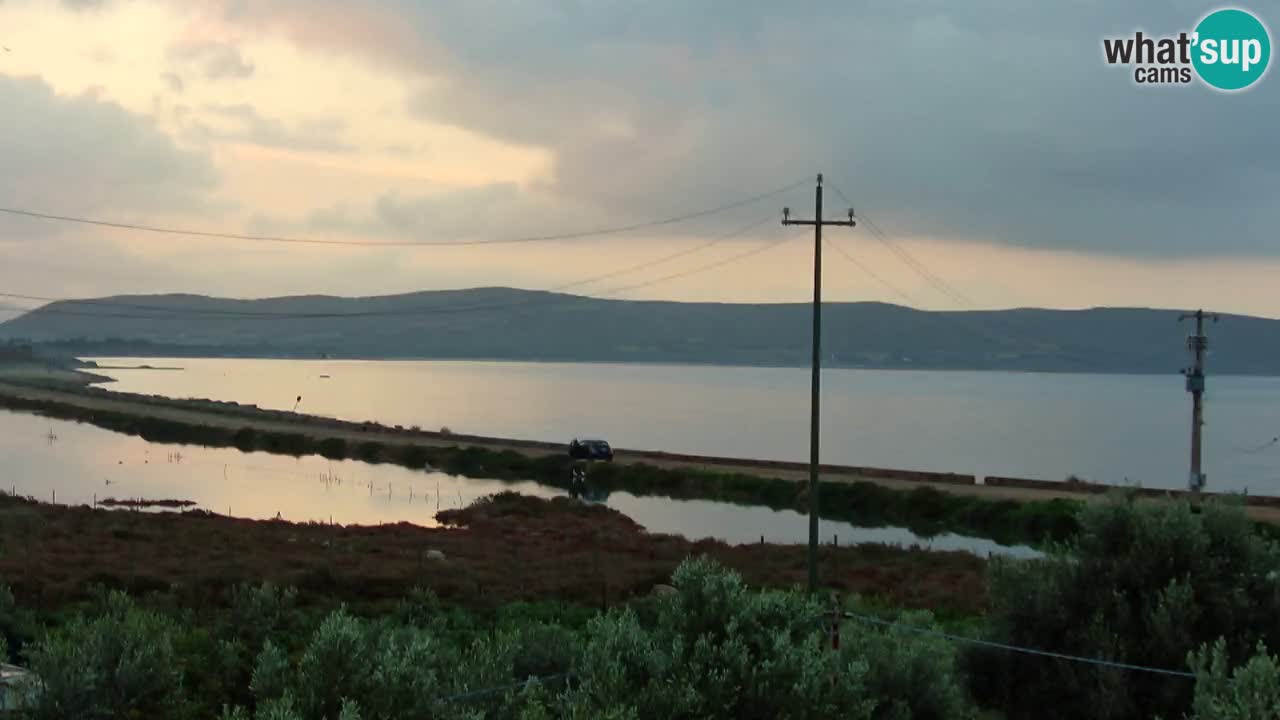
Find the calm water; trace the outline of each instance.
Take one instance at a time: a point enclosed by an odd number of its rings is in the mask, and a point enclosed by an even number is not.
[[[621,447],[802,461],[808,457],[809,377],[807,370],[728,367],[480,362],[190,359],[113,359],[101,363],[176,366],[182,371],[106,370],[118,390],[234,401],[290,410],[301,394],[300,412],[469,433],[558,441],[578,435],[599,435]],[[836,463],[1060,480],[1072,474],[1100,482],[1178,488],[1186,485],[1190,404],[1181,376],[1128,376],[1014,373],[824,370],[822,460]],[[1255,494],[1280,494],[1280,446],[1267,444],[1280,433],[1280,378],[1210,377],[1206,408],[1205,463],[1211,490],[1246,490]]]
[[[387,465],[371,465],[353,461],[332,461],[316,456],[298,458],[260,453],[243,453],[235,449],[156,444],[94,427],[27,414],[0,411],[0,489],[66,504],[86,504],[109,497],[190,500],[211,511],[262,520],[280,515],[287,520],[369,524],[403,521],[434,527],[436,511],[463,506],[482,496],[505,490],[546,497],[564,494],[559,490],[535,484],[469,479]],[[655,532],[677,534],[696,539],[710,536],[733,543],[756,542],[762,534],[769,542],[796,543],[807,541],[807,518],[801,514],[702,501],[678,501],[613,492],[605,502]],[[986,540],[947,535],[924,541],[902,528],[858,528],[845,523],[823,522],[824,541],[836,535],[841,543],[867,542],[913,544],[940,549],[1022,555],[1035,554],[1027,548],[1005,548]]]

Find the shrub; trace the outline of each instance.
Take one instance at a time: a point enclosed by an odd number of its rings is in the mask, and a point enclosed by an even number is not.
[[[1243,665],[1230,671],[1225,642],[1219,639],[1211,648],[1205,647],[1191,656],[1190,661],[1197,675],[1193,712],[1189,720],[1273,720],[1280,717],[1280,658],[1269,655],[1264,644],[1259,644],[1254,655]]]
[[[330,437],[322,440],[319,444],[319,451],[321,455],[327,458],[337,460],[346,459],[348,450],[346,439],[335,437]]]
[[[251,452],[256,448],[257,438],[257,432],[251,427],[242,427],[233,435],[233,442],[234,446],[243,452]]]
[[[571,700],[574,707],[588,714],[627,713],[634,717],[764,718],[793,717],[905,718],[910,717],[971,718],[974,709],[957,679],[952,655],[909,637],[880,638],[867,636],[837,654],[822,651],[818,601],[798,592],[749,592],[738,576],[703,558],[684,562],[672,577],[678,593],[655,601],[653,624],[646,626],[632,610],[617,611],[591,622],[577,668],[582,677],[580,690]],[[929,715],[933,709],[950,714]]]
[[[154,612],[140,609],[125,595],[117,592],[107,598],[107,607],[96,617],[77,616],[65,627],[46,636],[36,643],[30,654],[32,669],[40,679],[40,691],[32,695],[29,715],[33,720],[79,718],[166,717],[182,702],[182,685],[173,643],[176,628],[170,620]]]
[[[1080,535],[1043,559],[1026,561],[999,559],[991,564],[991,639],[1015,645],[1155,667],[1181,669],[1191,651],[1225,636],[1223,651],[1230,663],[1244,662],[1260,639],[1273,643],[1280,638],[1280,589],[1273,574],[1280,569],[1280,555],[1275,544],[1257,534],[1240,506],[1208,502],[1199,513],[1183,502],[1141,500],[1122,492],[1107,501],[1088,505],[1080,517]],[[976,694],[992,703],[1006,706],[1012,717],[1179,717],[1191,704],[1191,684],[1177,678],[978,650],[971,657]]]
[[[270,432],[263,434],[264,445],[269,451],[288,455],[299,456],[306,454],[311,448],[311,442],[309,438],[301,433],[285,432]]]
[[[242,584],[234,586],[229,593],[229,607],[226,616],[226,634],[242,642],[251,652],[256,653],[266,640],[282,628],[295,607],[296,591],[291,588],[279,588],[267,582],[257,586]]]
[[[428,451],[425,447],[418,445],[412,445],[405,450],[402,459],[403,464],[408,467],[415,469],[420,469],[426,466],[431,458]]]
[[[357,455],[361,461],[372,463],[376,463],[381,461],[384,448],[383,444],[375,441],[366,441],[359,445],[357,451]]]
[[[950,640],[927,636],[899,628],[882,629],[860,624],[848,627],[852,632],[842,631],[842,655],[848,656],[848,663],[863,659],[867,667],[864,682],[868,696],[876,702],[870,716],[878,720],[910,720],[914,718],[944,718],[948,720],[962,720],[975,717],[976,711],[957,668],[957,650]],[[935,628],[931,613],[918,611],[901,614],[896,620],[904,625]]]

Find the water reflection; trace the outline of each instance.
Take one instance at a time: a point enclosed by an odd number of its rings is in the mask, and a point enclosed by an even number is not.
[[[231,400],[288,411],[301,395],[300,412],[436,429],[445,424],[457,432],[558,441],[585,434],[602,436],[618,447],[798,461],[808,460],[809,376],[806,369],[733,367],[441,361],[368,361],[152,358],[103,360],[104,364],[178,365],[182,371],[104,370],[119,381],[111,387],[127,391]],[[935,371],[885,371],[830,369],[824,374],[822,461],[869,466],[1061,480],[1072,474],[1100,482],[1171,488],[1185,487],[1189,445],[1187,396],[1178,374],[1141,376]],[[1248,453],[1280,432],[1280,378],[1216,377],[1210,390],[1204,452],[1211,489],[1280,495],[1280,446]]]
[[[462,478],[436,472],[417,471],[394,465],[374,465],[352,460],[333,461],[319,456],[293,457],[223,448],[153,444],[138,437],[118,434],[91,426],[26,414],[0,411],[0,488],[42,500],[87,505],[105,499],[192,500],[202,509],[249,518],[365,524],[406,522],[435,527],[437,511],[466,506],[479,497],[507,490],[543,497],[564,495],[564,491],[534,483]],[[584,499],[612,506],[652,531],[694,538],[712,537],[734,543],[755,542],[800,543],[807,542],[807,517],[798,513],[704,501],[680,501],[657,497],[639,497],[623,492],[606,493],[586,483],[579,492]],[[836,535],[841,543],[872,542],[974,552],[1025,555],[1035,553],[1028,548],[1007,548],[986,540],[950,535],[924,540],[901,528],[861,528],[845,523],[823,521],[824,541]]]

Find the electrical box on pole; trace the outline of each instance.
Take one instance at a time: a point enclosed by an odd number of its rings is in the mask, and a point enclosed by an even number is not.
[[[1192,396],[1192,417],[1191,452],[1189,478],[1189,489],[1193,494],[1193,498],[1197,500],[1207,481],[1206,476],[1202,469],[1202,428],[1204,424],[1203,396],[1205,391],[1205,358],[1208,348],[1208,338],[1204,331],[1204,320],[1209,317],[1215,324],[1218,320],[1218,315],[1198,310],[1194,313],[1181,314],[1179,321],[1194,319],[1196,323],[1194,334],[1188,337],[1187,346],[1192,355],[1192,366],[1182,371],[1186,377],[1186,389]]]

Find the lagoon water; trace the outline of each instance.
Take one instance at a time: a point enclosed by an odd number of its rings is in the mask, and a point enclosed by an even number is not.
[[[103,370],[116,390],[232,401],[289,410],[301,394],[300,412],[459,432],[564,442],[576,435],[602,436],[618,447],[801,461],[808,453],[809,375],[806,369],[691,366],[496,362],[94,358],[104,365],[173,366],[182,370]],[[833,463],[1057,480],[1073,475],[1100,482],[1175,488],[1186,486],[1191,402],[1179,374],[1159,376],[835,369],[824,371],[822,460]],[[1280,495],[1280,410],[1280,378],[1210,377],[1206,402],[1205,465],[1210,490]]]
[[[545,497],[563,494],[560,490],[534,483],[462,478],[435,472],[416,471],[394,465],[372,465],[350,460],[333,461],[317,456],[293,457],[223,448],[160,444],[94,427],[30,414],[0,411],[0,491],[66,504],[89,504],[106,499],[191,500],[204,510],[266,520],[280,515],[285,520],[369,524],[405,521],[435,527],[437,511],[464,506],[482,496],[508,490]],[[694,539],[710,537],[733,543],[756,542],[762,537],[773,543],[800,543],[807,540],[807,518],[798,513],[704,501],[681,501],[613,492],[603,501],[655,532],[678,534]],[[822,522],[824,542],[836,536],[841,544],[871,542],[973,552],[1021,555],[1036,554],[1026,547],[1007,548],[983,539],[944,535],[925,540],[901,528],[858,528],[843,522]]]

